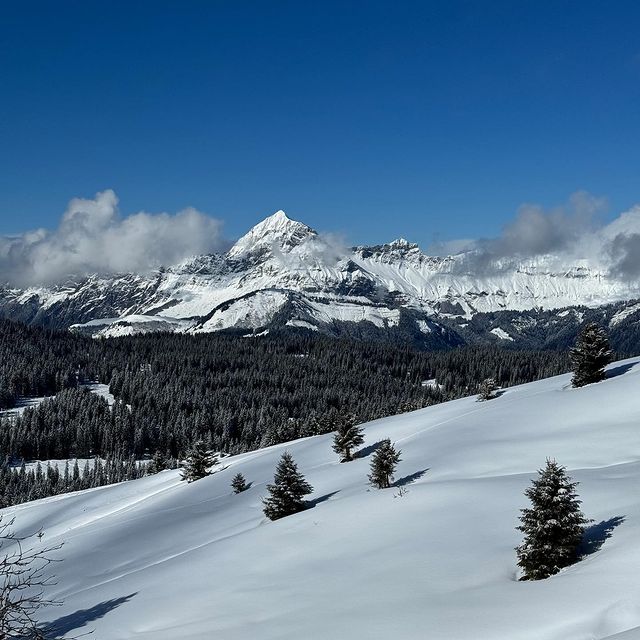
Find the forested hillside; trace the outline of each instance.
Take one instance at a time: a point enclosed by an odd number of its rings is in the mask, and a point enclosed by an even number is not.
[[[0,434],[0,449],[6,454],[29,459],[88,457],[93,455],[142,456],[158,450],[178,457],[195,438],[203,438],[213,448],[235,453],[300,437],[332,431],[342,419],[363,421],[433,404],[475,392],[480,381],[491,375],[504,387],[568,371],[567,355],[555,352],[522,352],[491,347],[471,347],[427,353],[404,347],[334,339],[305,332],[245,338],[233,335],[211,334],[196,336],[157,334],[106,340],[93,340],[63,332],[44,331],[5,321],[0,324],[0,388],[6,407],[19,396],[59,394],[5,424]],[[92,378],[109,384],[117,401],[111,411],[104,400],[76,386]]]

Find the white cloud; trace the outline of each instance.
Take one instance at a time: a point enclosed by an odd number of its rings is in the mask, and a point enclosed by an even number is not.
[[[481,249],[496,258],[523,258],[570,251],[576,248],[584,238],[593,232],[596,227],[596,216],[604,211],[607,206],[606,199],[595,197],[585,192],[577,192],[572,195],[567,204],[547,210],[536,204],[524,204],[518,209],[515,219],[504,227],[502,234],[497,238],[480,241],[479,245]]]
[[[542,261],[546,267],[559,269],[580,265],[587,265],[594,269],[620,277],[637,277],[640,272],[640,205],[621,214],[607,225],[603,223],[600,217],[607,207],[606,199],[595,197],[585,192],[579,192],[572,195],[565,205],[549,209],[533,204],[524,204],[518,210],[514,219],[506,225],[498,237],[442,243],[444,247],[452,247],[470,252],[457,264],[463,272],[482,273],[510,269],[519,264]]]
[[[446,257],[473,250],[477,247],[477,240],[473,239],[453,239],[451,240],[437,240],[433,242],[427,247],[426,252],[429,255]]]
[[[94,199],[72,199],[56,230],[51,231],[40,229],[17,236],[0,238],[0,280],[19,286],[55,283],[68,277],[97,273],[147,272],[162,265],[173,264],[190,256],[218,251],[223,248],[222,223],[192,208],[187,208],[175,214],[141,212],[125,217],[119,216],[117,196],[111,189],[96,194]]]
[[[72,199],[55,230],[39,229],[16,236],[0,238],[0,281],[16,286],[52,284],[73,276],[134,272],[144,273],[164,265],[176,264],[191,256],[222,251],[229,247],[222,236],[222,222],[189,207],[174,214],[141,212],[124,217],[119,214],[117,195],[111,190],[106,190],[89,199]],[[465,258],[458,261],[458,267],[465,272],[480,273],[513,268],[514,264],[544,260],[545,266],[560,268],[584,264],[622,278],[637,278],[640,274],[640,204],[625,212],[605,226],[598,217],[606,209],[606,200],[582,191],[572,195],[565,205],[548,210],[536,204],[523,204],[498,237],[435,243],[429,251],[441,255],[466,252]],[[282,261],[292,268],[297,261],[334,263],[349,253],[344,239],[330,234],[322,234],[311,238],[289,254],[281,256]]]

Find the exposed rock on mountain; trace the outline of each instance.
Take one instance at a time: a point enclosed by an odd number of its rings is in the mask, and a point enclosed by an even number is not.
[[[583,306],[593,308],[638,297],[638,286],[580,264],[557,268],[558,255],[529,264],[502,264],[481,274],[468,272],[468,253],[445,257],[426,256],[417,245],[401,238],[385,245],[340,248],[303,223],[289,219],[281,210],[250,229],[226,254],[198,256],[151,274],[94,275],[52,287],[0,290],[0,315],[24,322],[74,330],[94,335],[111,336],[151,331],[205,332],[231,329],[249,333],[284,326],[318,330],[331,334],[368,335],[375,338],[406,340],[429,347],[451,346],[479,336],[465,329],[473,318],[502,311],[532,312]],[[518,340],[508,328],[490,326],[482,338],[505,341]],[[624,315],[626,307],[623,303],[616,312]]]

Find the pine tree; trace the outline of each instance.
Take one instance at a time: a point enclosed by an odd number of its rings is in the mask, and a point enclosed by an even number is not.
[[[400,457],[401,451],[397,451],[389,439],[385,439],[382,443],[373,456],[371,463],[371,474],[368,476],[370,483],[380,489],[389,488],[393,479],[393,474],[397,464],[401,459]]]
[[[189,483],[200,479],[211,474],[211,467],[217,463],[216,459],[209,451],[206,445],[203,441],[196,441],[192,446],[188,453],[182,473],[182,480],[186,480]]]
[[[302,497],[313,492],[313,487],[307,482],[302,474],[298,471],[297,466],[291,455],[285,451],[277,465],[273,483],[266,486],[271,495],[263,500],[264,507],[263,512],[269,519],[274,520],[296,513],[305,509],[305,503]]]
[[[599,382],[605,378],[605,367],[612,359],[612,351],[605,330],[596,323],[588,323],[582,330],[577,338],[575,346],[570,351],[570,357],[573,368],[573,374],[572,383],[573,387],[580,387],[592,383]]]
[[[364,443],[364,437],[362,428],[356,424],[356,420],[355,416],[346,416],[340,423],[333,440],[333,450],[340,455],[340,462],[348,462],[353,460],[353,449]]]
[[[240,493],[248,489],[248,485],[244,476],[242,473],[237,473],[232,480],[231,486],[236,494]]]
[[[519,565],[523,571],[522,580],[535,580],[547,578],[577,560],[577,550],[584,534],[584,526],[588,521],[580,510],[580,503],[575,490],[578,483],[572,482],[565,469],[554,460],[547,459],[545,468],[538,471],[539,476],[525,492],[532,504],[531,508],[522,510],[521,525],[516,528],[524,534],[524,542],[516,548]]]
[[[495,398],[498,387],[494,378],[486,378],[480,385],[479,390],[478,401],[486,401]]]

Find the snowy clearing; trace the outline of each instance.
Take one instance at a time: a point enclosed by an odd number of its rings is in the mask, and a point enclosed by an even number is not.
[[[497,327],[493,329],[489,332],[491,333],[500,339],[509,341],[513,341],[513,339],[507,332],[502,329],[498,327]]]
[[[43,620],[57,620],[71,637],[92,629],[100,640],[191,640],[378,639],[425,640],[640,640],[640,500],[637,489],[640,483],[640,358],[611,365],[610,378],[599,384],[571,390],[567,375],[508,389],[499,398],[479,404],[473,396],[367,424],[363,458],[341,465],[331,449],[331,436],[318,436],[225,459],[226,469],[190,485],[180,482],[177,470],[135,481],[48,499],[4,510],[16,518],[20,532],[44,529],[44,543],[66,542],[52,595],[65,601],[63,606],[43,612]],[[517,582],[514,547],[522,540],[515,529],[520,508],[528,505],[523,493],[547,457],[555,457],[578,482],[585,515],[595,520],[589,534],[592,553],[581,562],[542,582]],[[272,523],[263,518],[261,500],[282,451],[289,450],[315,491],[311,498],[314,508]],[[376,491],[367,485],[370,457],[377,443],[389,436],[403,452],[394,488]],[[228,485],[238,471],[253,485],[245,492],[234,496]]]
[[[49,398],[56,397],[51,395],[50,397],[22,397],[18,399],[16,406],[8,409],[0,409],[0,418],[15,418],[22,415],[27,408],[34,408],[40,405],[45,400]]]
[[[45,400],[55,398],[55,396],[37,397],[23,397],[19,399],[15,407],[7,409],[0,410],[0,418],[14,418],[23,414],[26,409],[30,408],[34,408],[38,406]],[[88,389],[93,393],[102,397],[107,401],[110,408],[115,402],[115,398],[110,392],[109,385],[103,384],[96,382],[91,382],[81,385]]]

